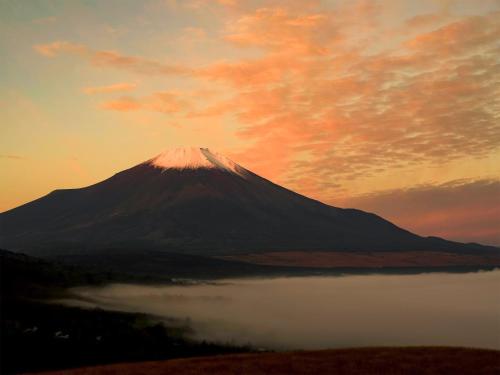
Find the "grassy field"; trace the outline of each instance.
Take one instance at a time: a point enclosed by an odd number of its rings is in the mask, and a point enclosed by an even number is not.
[[[386,375],[409,374],[422,375],[441,374],[465,375],[500,374],[500,352],[491,350],[438,347],[409,347],[407,348],[367,348],[296,352],[224,355],[210,357],[136,363],[128,363],[75,369],[68,371],[53,372],[49,374],[87,375],[138,374],[158,375],[162,374],[189,375],[212,374],[222,375],[237,374],[281,374],[285,375],[306,374],[346,374],[353,375],[382,374]]]

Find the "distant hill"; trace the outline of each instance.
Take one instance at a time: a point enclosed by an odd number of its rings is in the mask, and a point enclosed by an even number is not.
[[[0,249],[0,300],[24,298],[39,299],[58,297],[66,293],[66,288],[83,285],[96,285],[114,282],[138,282],[146,280],[133,275],[90,266],[79,267],[64,263],[42,259],[22,254]],[[159,276],[155,281],[160,281]]]
[[[60,264],[21,254],[11,252],[6,250],[0,249],[0,298],[3,300],[14,298],[30,298],[34,299],[60,295],[68,287],[86,284],[95,284],[98,278],[105,282],[105,277],[91,272],[86,272],[75,267]]]

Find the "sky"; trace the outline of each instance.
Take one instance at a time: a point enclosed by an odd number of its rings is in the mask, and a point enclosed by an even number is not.
[[[6,211],[57,189],[88,186],[148,159],[166,149],[181,146],[208,147],[226,155],[239,164],[279,184],[331,205],[369,210],[419,234],[441,236],[455,240],[500,245],[500,35],[500,0],[371,0],[289,1],[229,0],[38,0],[14,1],[0,0],[0,209]]]

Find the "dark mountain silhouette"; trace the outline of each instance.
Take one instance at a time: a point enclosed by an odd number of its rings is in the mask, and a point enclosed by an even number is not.
[[[58,251],[78,253],[108,248],[141,249],[209,255],[227,255],[248,252],[292,250],[359,251],[398,251],[499,252],[496,248],[470,244],[463,244],[436,238],[424,238],[400,228],[376,215],[358,210],[332,207],[279,186],[249,171],[217,153],[201,148],[186,148],[166,151],[153,159],[121,172],[104,181],[85,188],[57,190],[41,198],[9,211],[0,214],[0,247],[35,254]]]

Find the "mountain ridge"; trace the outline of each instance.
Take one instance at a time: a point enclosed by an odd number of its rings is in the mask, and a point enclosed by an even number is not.
[[[0,214],[0,246],[35,254],[39,249],[64,248],[85,250],[114,247],[149,249],[210,255],[227,255],[251,252],[279,250],[374,251],[415,251],[424,250],[461,252],[476,251],[497,251],[494,247],[463,244],[442,239],[420,237],[374,214],[359,210],[334,207],[304,196],[276,184],[244,168],[218,153],[205,148],[189,148],[168,150],[133,167],[117,173],[105,180],[83,188],[56,190],[41,198]]]

